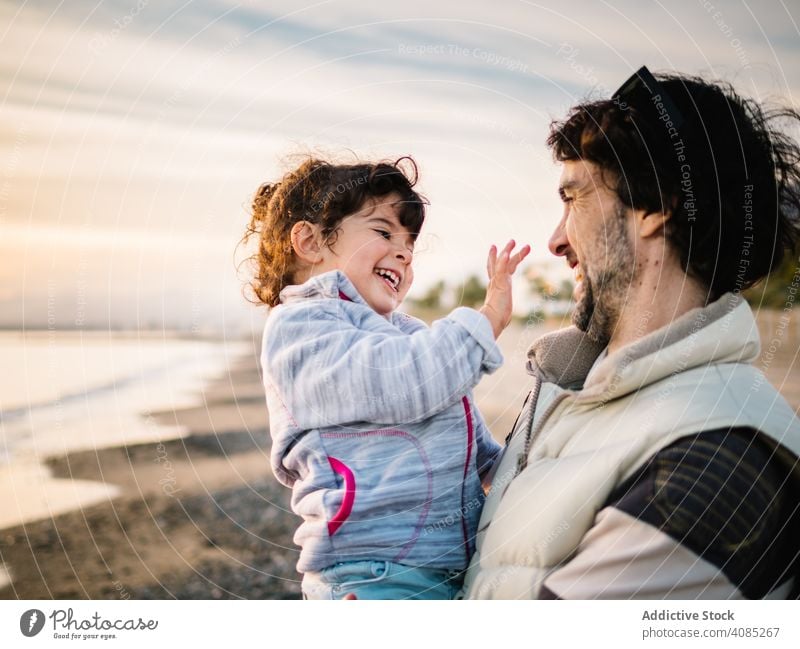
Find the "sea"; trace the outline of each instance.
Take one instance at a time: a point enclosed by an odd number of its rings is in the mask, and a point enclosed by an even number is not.
[[[0,331],[0,529],[46,517],[113,497],[117,491],[113,485],[86,481],[53,479],[45,464],[46,458],[76,451],[179,438],[187,433],[182,427],[157,424],[151,413],[183,408],[199,403],[199,391],[208,381],[224,373],[232,360],[252,352],[252,343],[239,340],[210,340],[190,338],[167,332]]]

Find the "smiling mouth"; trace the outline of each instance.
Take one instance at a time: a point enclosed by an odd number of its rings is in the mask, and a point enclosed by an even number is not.
[[[401,279],[399,275],[393,271],[382,268],[376,268],[374,272],[395,292],[398,292],[398,289]]]

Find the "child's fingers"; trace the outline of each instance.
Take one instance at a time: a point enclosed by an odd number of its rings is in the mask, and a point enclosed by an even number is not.
[[[503,249],[497,258],[495,269],[495,274],[502,274],[508,272],[508,266],[510,257],[510,253],[515,244],[512,239]]]
[[[487,272],[490,279],[500,274],[513,274],[519,264],[529,253],[531,249],[529,245],[526,245],[512,256],[512,252],[516,246],[516,242],[512,238],[498,254],[497,246],[491,245],[487,261]]]
[[[512,250],[516,244],[513,239],[506,246],[498,258],[495,270],[495,274],[505,273],[510,275],[514,273],[519,263],[530,253],[530,246],[526,245],[515,254],[511,255]]]
[[[509,272],[514,272],[518,266],[527,256],[531,250],[531,246],[526,244],[519,252],[510,258],[509,263]]]
[[[497,249],[495,245],[491,245],[487,259],[487,273],[490,279],[494,276],[495,272],[497,257]]]

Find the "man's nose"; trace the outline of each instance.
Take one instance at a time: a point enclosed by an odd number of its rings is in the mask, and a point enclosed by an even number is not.
[[[565,228],[566,220],[566,214],[564,216],[554,230],[548,243],[548,247],[551,253],[556,256],[564,256],[568,253],[569,247],[569,241],[567,237]]]

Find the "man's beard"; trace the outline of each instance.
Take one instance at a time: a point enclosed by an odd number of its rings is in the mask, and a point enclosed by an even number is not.
[[[619,320],[625,301],[626,294],[635,278],[636,270],[634,260],[633,248],[627,234],[625,209],[619,206],[607,229],[604,243],[606,247],[603,267],[594,272],[590,267],[584,267],[583,292],[573,312],[572,321],[580,330],[585,331],[591,340],[607,345],[611,338]],[[596,279],[591,279],[590,275],[596,275]],[[595,286],[599,293],[595,297]]]

